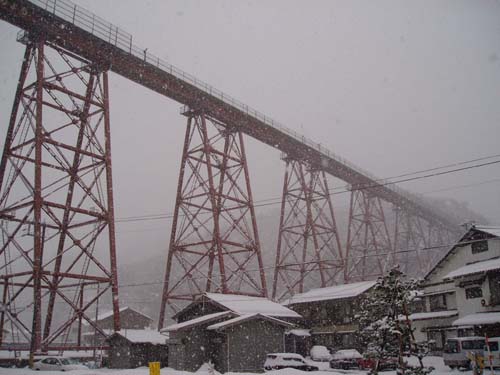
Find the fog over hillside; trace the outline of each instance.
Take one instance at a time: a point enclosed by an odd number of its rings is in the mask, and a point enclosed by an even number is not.
[[[156,249],[137,249],[143,253],[152,255],[145,256],[143,260],[127,264],[123,262],[119,268],[120,300],[121,305],[127,305],[135,308],[157,319],[161,300],[162,286],[166,262],[166,244],[159,244]],[[273,270],[269,267],[275,265],[277,239],[280,212],[279,207],[274,207],[261,212],[257,217],[263,260],[266,270],[266,274],[269,291],[272,286]],[[483,216],[468,208],[468,204],[450,199],[438,199],[432,198],[430,202],[458,222],[474,222],[484,224],[489,224]],[[340,209],[337,216],[338,228],[343,247],[347,237],[348,211]],[[387,221],[392,222],[391,212],[387,211]],[[447,248],[441,248],[438,252],[443,253]],[[164,248],[164,252],[158,250]]]

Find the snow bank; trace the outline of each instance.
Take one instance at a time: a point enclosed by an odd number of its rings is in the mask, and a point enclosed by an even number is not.
[[[305,372],[293,369],[284,369],[265,373],[271,375],[361,375],[367,375],[367,371],[356,370],[340,371],[337,370],[333,371],[325,366],[323,371]],[[71,375],[149,375],[149,370],[146,366],[135,369],[115,370],[111,369],[79,370],[70,372]],[[468,371],[452,370],[445,366],[441,357],[434,357],[430,356],[423,359],[426,366],[432,366],[436,369],[430,374],[435,375],[472,375],[472,371]],[[0,368],[0,375],[23,375],[35,373],[28,369],[8,369]],[[196,373],[179,371],[169,368],[161,368],[161,375],[205,375],[205,373]],[[55,371],[43,371],[39,375],[61,375],[61,372]],[[241,373],[229,372],[224,375],[255,375],[251,373]],[[417,365],[418,361],[413,357],[406,360],[411,364]],[[388,371],[380,373],[382,375],[396,375],[396,371]],[[485,375],[490,375],[489,370],[485,370]],[[328,363],[323,362],[323,364],[328,365]]]

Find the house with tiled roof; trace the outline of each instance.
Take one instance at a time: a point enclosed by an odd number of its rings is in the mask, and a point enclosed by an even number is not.
[[[500,227],[472,225],[456,244],[452,245],[430,272],[425,276],[422,296],[425,308],[423,312],[410,315],[414,327],[417,340],[432,340],[437,351],[442,350],[447,338],[462,336],[481,335],[500,336]]]

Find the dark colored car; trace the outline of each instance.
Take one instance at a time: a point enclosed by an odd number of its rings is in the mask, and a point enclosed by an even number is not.
[[[304,371],[318,371],[319,367],[308,364],[302,356],[298,354],[294,353],[271,353],[267,355],[266,360],[264,364],[264,370],[267,371],[276,370],[286,368],[292,368]]]

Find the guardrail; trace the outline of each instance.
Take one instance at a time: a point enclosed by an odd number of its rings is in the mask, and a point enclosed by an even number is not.
[[[166,62],[158,57],[139,47],[134,44],[132,35],[115,26],[94,14],[68,0],[27,0],[32,4],[90,33],[96,37],[119,48],[124,52],[134,56],[194,86],[208,94],[215,97],[247,114],[284,133],[296,140],[316,150],[326,157],[331,158],[373,181],[374,186],[382,186],[434,212],[432,207],[417,196],[401,189],[388,180],[378,178],[324,147],[308,138],[290,129],[273,119],[250,107],[242,102],[198,79],[192,75]]]

